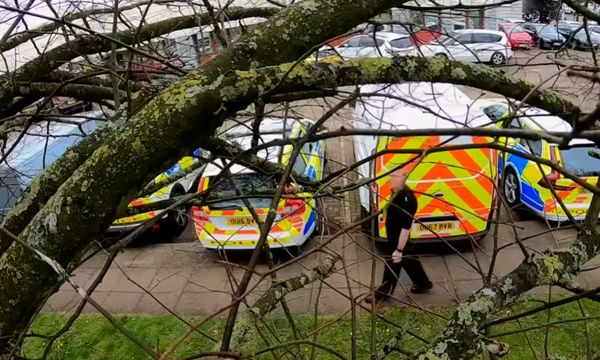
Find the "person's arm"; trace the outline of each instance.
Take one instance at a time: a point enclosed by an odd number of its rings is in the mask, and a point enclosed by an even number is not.
[[[402,259],[404,249],[408,241],[410,233],[410,229],[402,229],[399,238],[398,244],[392,255],[392,259],[394,263],[399,263]]]

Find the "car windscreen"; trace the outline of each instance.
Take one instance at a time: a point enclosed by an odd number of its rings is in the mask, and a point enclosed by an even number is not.
[[[588,38],[588,34],[585,29],[580,29],[575,35],[576,38],[581,41],[587,42]],[[590,39],[593,41],[600,41],[600,37],[599,35],[595,33],[590,31],[589,34]]]
[[[228,178],[222,178],[213,184],[215,177],[209,177],[210,199],[218,198],[237,197],[236,188],[243,194],[250,194],[260,192],[271,191],[276,188],[276,184],[274,178],[263,174],[255,173],[234,174]],[[210,204],[208,209],[215,210],[233,210],[231,209],[240,210],[247,208],[241,198],[234,200],[228,200],[216,203]],[[269,208],[271,204],[272,199],[267,197],[251,197],[247,199],[253,208]]]
[[[599,152],[597,148],[592,145],[585,145],[581,146],[572,147],[569,149],[560,150],[563,168],[577,176],[596,176],[600,175],[600,160],[590,155],[590,151]]]
[[[447,45],[447,44],[456,42],[455,38],[456,39],[460,34],[459,32],[452,32],[447,35],[445,35],[441,36],[438,40],[439,43],[443,45]]]
[[[551,26],[545,26],[539,29],[538,30],[538,34],[548,35],[552,35],[556,36],[558,34],[558,30],[555,28]]]

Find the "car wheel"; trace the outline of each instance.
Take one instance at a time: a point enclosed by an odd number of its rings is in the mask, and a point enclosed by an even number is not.
[[[492,54],[490,58],[490,63],[494,65],[501,65],[505,63],[506,62],[506,58],[503,54],[499,52],[496,52]]]
[[[325,233],[325,227],[326,227],[324,214],[324,206],[321,198],[317,198],[316,201],[316,217],[315,222],[316,220],[315,228],[312,234],[313,238],[315,236],[321,235]]]
[[[176,237],[180,235],[187,226],[189,218],[186,207],[184,206],[179,206],[169,211],[166,218],[162,220],[161,225],[161,229],[167,234]],[[180,188],[174,188],[171,194],[171,198],[178,196],[184,195],[185,191]]]
[[[502,185],[502,189],[505,199],[510,207],[516,207],[520,202],[520,182],[518,176],[512,168],[507,168],[504,173]]]

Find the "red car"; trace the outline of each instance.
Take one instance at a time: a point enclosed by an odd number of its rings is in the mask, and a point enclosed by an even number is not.
[[[534,41],[531,35],[523,28],[519,24],[513,23],[503,23],[499,25],[499,30],[503,31],[507,36],[512,48],[522,48],[529,49],[534,46]]]

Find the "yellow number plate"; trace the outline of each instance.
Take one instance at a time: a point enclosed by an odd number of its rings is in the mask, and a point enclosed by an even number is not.
[[[440,232],[451,232],[456,230],[458,225],[456,221],[447,221],[449,222],[426,223],[420,224],[416,224],[416,232],[423,234],[430,234]]]
[[[251,217],[235,217],[231,218],[227,218],[227,224],[231,226],[239,226],[252,225],[256,225],[256,221]]]
[[[586,215],[587,211],[587,209],[585,208],[577,208],[573,209],[568,209],[571,215],[576,217],[578,216],[582,216]]]

